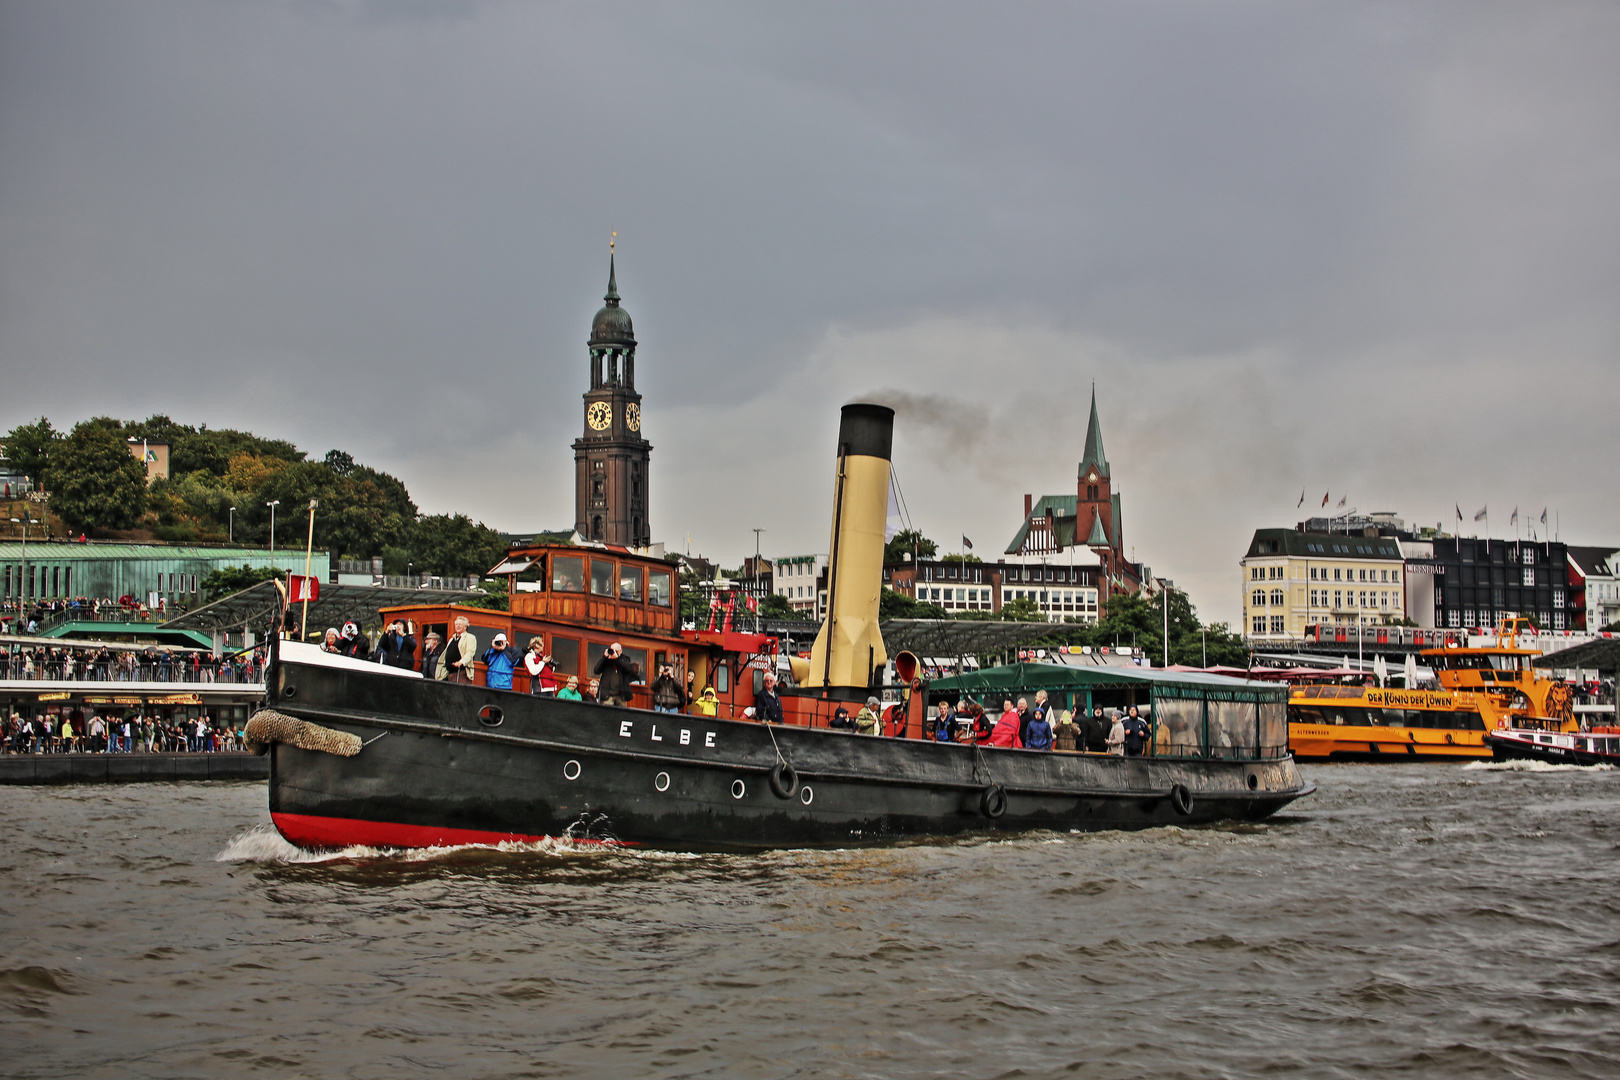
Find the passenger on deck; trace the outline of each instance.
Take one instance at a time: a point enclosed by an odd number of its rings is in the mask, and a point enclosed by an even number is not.
[[[763,677],[761,690],[756,696],[754,708],[755,718],[766,723],[782,724],[784,720],[782,704],[779,696],[776,692],[777,679],[774,673],[766,672]]]
[[[544,653],[544,643],[541,635],[530,638],[528,649],[523,658],[525,669],[530,677],[530,693],[538,695],[555,695],[558,690],[558,683],[552,658]]]
[[[1019,698],[1017,704],[1019,740],[1021,744],[1027,741],[1028,730],[1032,717],[1026,698]]]
[[[955,724],[955,716],[950,704],[947,700],[939,704],[935,721],[934,740],[940,742],[949,742],[953,740]]]
[[[1083,748],[1081,744],[1079,727],[1075,724],[1071,713],[1065,710],[1061,715],[1053,737],[1053,749],[1062,752],[1073,752]]]
[[[339,631],[335,628],[328,628],[325,632],[323,641],[320,647],[323,652],[338,654],[342,653]]]
[[[1110,755],[1122,756],[1124,752],[1125,732],[1121,716],[1117,711],[1111,710],[1112,725],[1106,740],[1107,751]]]
[[[1109,727],[1104,718],[1103,711],[1099,705],[1090,715],[1083,716],[1079,724],[1081,749],[1089,753],[1104,753],[1108,751],[1107,739]]]
[[[855,726],[858,734],[865,735],[879,735],[881,728],[881,722],[877,711],[880,704],[879,699],[874,696],[868,698],[866,704],[860,709],[855,718]]]
[[[1002,716],[995,724],[988,741],[988,745],[998,747],[1021,748],[1023,744],[1020,735],[1021,717],[1010,699],[1004,701]]]
[[[1027,727],[1027,734],[1024,738],[1024,748],[1033,750],[1046,751],[1051,750],[1053,742],[1052,726],[1048,721],[1049,710],[1043,704],[1034,711]]]
[[[843,730],[852,729],[854,725],[845,706],[840,703],[836,709],[829,723],[830,728]]]
[[[443,638],[436,632],[430,631],[424,635],[423,644],[422,674],[424,678],[431,679],[441,678],[438,674],[439,661],[443,651]]]
[[[1129,707],[1129,715],[1123,722],[1125,756],[1141,756],[1151,733],[1149,725],[1139,716],[1137,706],[1133,705]]]
[[[374,657],[379,664],[405,669],[413,669],[417,643],[414,637],[409,634],[406,622],[397,618],[389,623],[379,642]]]
[[[993,722],[977,702],[969,702],[969,710],[972,716],[972,724],[969,739],[979,745],[984,745],[988,744],[993,728]]]
[[[623,706],[628,704],[631,692],[630,685],[636,673],[631,663],[624,658],[622,642],[613,642],[605,651],[594,667],[593,674],[599,677],[600,692],[596,699],[603,704]]]
[[[672,665],[665,664],[660,666],[658,675],[650,686],[654,711],[668,713],[678,713],[684,701],[685,695],[680,685],[673,675]]]
[[[366,638],[360,634],[358,625],[351,620],[344,623],[340,637],[339,650],[342,654],[355,659],[365,661],[370,659],[370,651]]]
[[[476,655],[476,642],[472,634],[468,631],[469,621],[465,616],[458,616],[453,622],[453,632],[446,644],[436,669],[438,679],[468,684],[472,683],[473,665]]]
[[[693,715],[712,717],[716,715],[718,702],[716,693],[713,687],[705,687],[701,695],[693,703],[691,711]]]
[[[582,697],[579,688],[579,680],[577,676],[571,675],[568,679],[566,685],[557,692],[557,700],[581,701]]]
[[[598,679],[591,678],[582,693],[582,700],[588,703],[600,703],[600,683]]]
[[[515,648],[509,644],[505,633],[498,633],[493,640],[492,646],[483,653],[481,659],[486,666],[486,684],[489,688],[511,690],[513,685],[513,675],[520,656]]]

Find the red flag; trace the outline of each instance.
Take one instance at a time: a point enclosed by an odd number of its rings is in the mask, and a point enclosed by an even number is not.
[[[1330,493],[1325,493],[1321,504],[1324,508],[1328,505],[1330,497]]]
[[[747,609],[752,613],[758,613],[758,603],[757,598],[750,594],[746,598]]]
[[[289,575],[289,602],[298,603],[307,600],[311,602],[318,601],[320,589],[319,579],[313,576]]]

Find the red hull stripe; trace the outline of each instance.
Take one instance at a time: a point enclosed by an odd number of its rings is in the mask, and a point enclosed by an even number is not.
[[[331,817],[272,812],[272,820],[278,830],[290,843],[304,849],[326,849],[356,846],[403,848],[419,848],[476,844],[531,843],[549,839],[544,836],[432,826],[425,826]],[[583,842],[604,843],[593,840]]]

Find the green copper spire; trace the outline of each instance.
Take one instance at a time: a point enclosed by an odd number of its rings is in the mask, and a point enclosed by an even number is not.
[[[614,263],[614,255],[610,250],[610,275],[607,292],[604,299],[610,306],[618,306],[620,299],[616,284],[616,271]]]
[[[1085,474],[1088,466],[1094,466],[1102,478],[1110,478],[1110,468],[1103,447],[1095,393],[1095,385],[1093,384],[1089,420],[1080,467],[1080,474]]]

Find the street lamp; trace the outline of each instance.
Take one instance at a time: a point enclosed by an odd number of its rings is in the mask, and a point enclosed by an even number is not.
[[[275,517],[275,509],[279,504],[279,499],[265,503],[270,508],[271,518],[269,541],[270,564],[272,571],[274,571],[274,539]]]
[[[20,523],[23,527],[22,559],[20,579],[18,583],[18,628],[23,627],[25,620],[25,598],[23,581],[28,581],[28,568],[26,556],[26,549],[28,534],[28,526],[32,524],[40,524],[41,522],[30,517],[26,513],[24,518],[10,518],[11,523]]]
[[[234,543],[234,515],[236,508],[232,505],[229,509],[228,530],[228,543]]]

